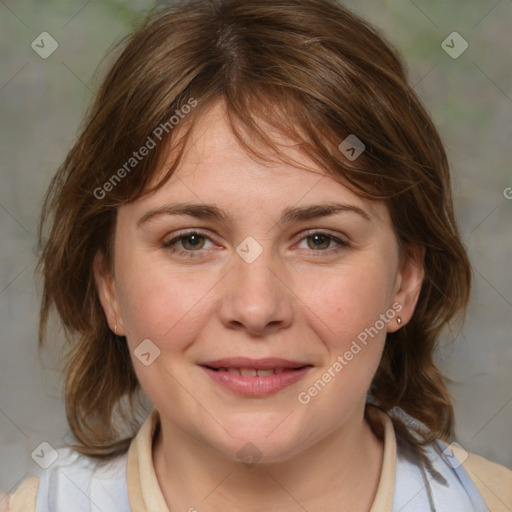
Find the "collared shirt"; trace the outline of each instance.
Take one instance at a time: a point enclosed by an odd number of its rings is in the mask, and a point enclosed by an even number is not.
[[[159,413],[155,408],[148,417],[133,440],[127,453],[104,464],[100,464],[67,448],[59,449],[57,462],[37,475],[24,480],[10,500],[9,512],[169,512],[157,479],[153,464],[152,451],[153,438],[159,422]],[[438,477],[428,474],[418,460],[413,460],[398,450],[393,425],[389,416],[372,407],[372,418],[382,424],[384,433],[383,462],[377,490],[370,512],[510,512],[512,508],[512,471],[454,446],[438,442],[427,447],[427,454]],[[191,510],[201,511],[200,504],[191,504]]]

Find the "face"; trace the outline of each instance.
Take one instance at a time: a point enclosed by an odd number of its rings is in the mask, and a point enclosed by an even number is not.
[[[155,193],[119,209],[115,237],[114,274],[103,268],[100,255],[94,267],[101,298],[111,329],[117,324],[117,334],[126,336],[139,382],[167,424],[233,460],[240,457],[240,449],[250,441],[268,461],[284,460],[314,445],[362,414],[366,394],[379,363],[387,332],[398,329],[397,314],[405,325],[413,313],[423,274],[420,258],[401,258],[386,206],[360,198],[290,147],[282,150],[313,170],[305,171],[283,163],[267,165],[250,158],[239,145],[226,122],[222,104],[218,104],[199,120],[185,156],[173,177]]]

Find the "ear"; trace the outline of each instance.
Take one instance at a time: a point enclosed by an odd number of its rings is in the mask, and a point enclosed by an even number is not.
[[[405,248],[405,252],[395,281],[395,290],[393,308],[397,313],[394,321],[389,323],[387,328],[387,332],[394,332],[408,323],[413,315],[421,290],[425,273],[424,267],[425,251],[425,247],[418,245],[410,245]],[[402,319],[399,325],[397,318]]]
[[[98,292],[99,298],[106,316],[110,329],[118,335],[125,336],[125,330],[120,308],[115,287],[115,279],[111,269],[106,264],[104,254],[100,251],[94,256],[93,267],[93,272],[96,285]]]

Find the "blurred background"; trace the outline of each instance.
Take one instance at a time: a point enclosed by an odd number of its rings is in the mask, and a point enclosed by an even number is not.
[[[511,222],[512,216],[512,2],[508,0],[352,0],[344,3],[377,26],[403,55],[409,71],[410,80],[429,111],[444,140],[452,167],[456,210],[464,240],[472,261],[475,280],[473,297],[464,331],[456,338],[447,332],[438,355],[439,364],[450,378],[457,419],[457,440],[464,448],[512,468],[512,369],[512,273],[510,269],[512,250]],[[0,326],[0,498],[36,467],[30,454],[43,441],[59,447],[69,435],[65,417],[56,354],[48,350],[40,362],[36,351],[39,298],[34,273],[37,252],[35,234],[43,195],[52,177],[76,137],[79,125],[109,61],[103,58],[118,41],[140,23],[155,0],[83,0],[0,0],[0,180]],[[39,55],[56,45],[46,35],[43,49],[40,34],[46,31],[59,47],[46,59]]]

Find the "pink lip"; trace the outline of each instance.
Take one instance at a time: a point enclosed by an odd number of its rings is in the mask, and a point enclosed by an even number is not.
[[[275,358],[271,358],[255,360],[247,358],[229,358],[200,364],[203,369],[213,381],[239,395],[250,397],[263,397],[276,393],[300,380],[308,371],[313,366],[306,363],[297,362]],[[211,368],[252,368],[259,369],[288,368],[283,373],[267,376],[244,377],[230,373],[226,371],[217,371]]]
[[[234,358],[226,358],[217,360],[207,361],[199,363],[202,366],[207,366],[215,368],[250,368],[261,369],[284,368],[300,368],[310,364],[307,362],[293,361],[280,358],[269,358],[255,359],[244,357],[236,357]]]

